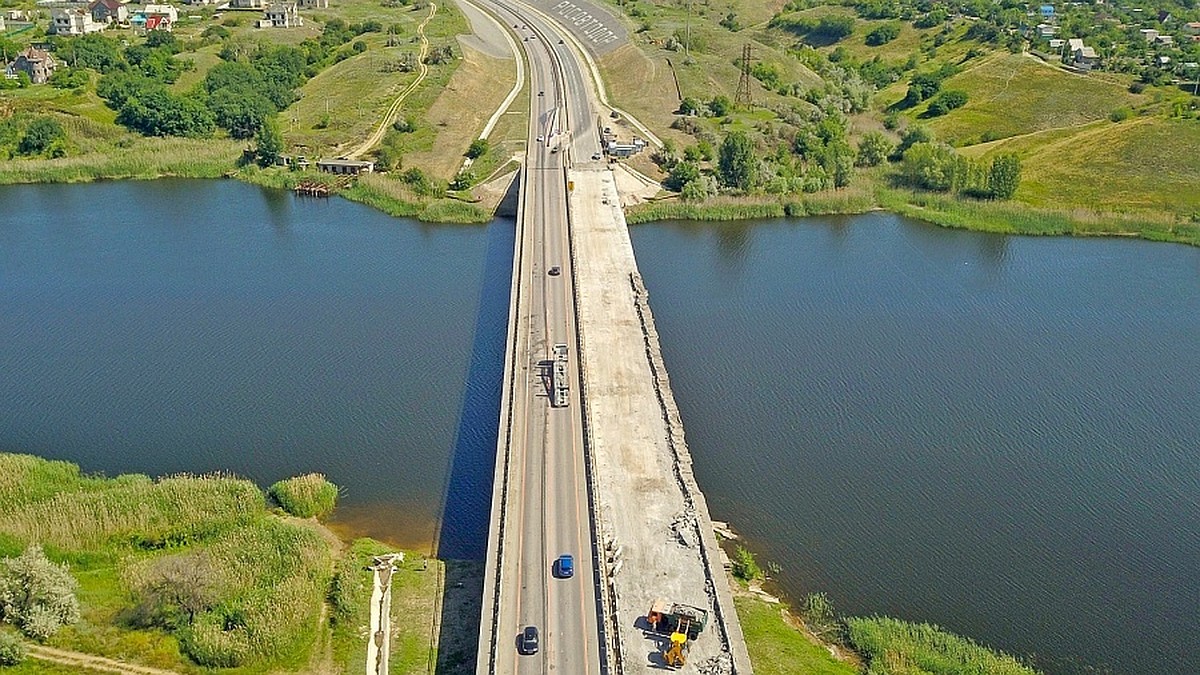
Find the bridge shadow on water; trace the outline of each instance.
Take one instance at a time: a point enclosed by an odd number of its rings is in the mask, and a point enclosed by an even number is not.
[[[440,524],[435,549],[437,558],[446,561],[446,575],[441,604],[441,639],[438,650],[436,670],[438,674],[473,673],[477,646],[484,563],[486,557],[508,319],[515,225],[511,219],[496,219],[488,228],[487,247],[470,362],[465,383],[460,418],[444,497]]]

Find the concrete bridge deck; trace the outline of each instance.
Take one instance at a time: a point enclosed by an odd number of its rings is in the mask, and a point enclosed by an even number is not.
[[[685,672],[748,674],[752,672],[705,502],[697,485],[626,226],[613,173],[599,157],[598,116],[607,114],[567,30],[550,16],[516,0],[489,0],[479,3],[520,34],[528,60],[533,98],[530,138],[546,138],[529,146],[521,187],[508,348],[477,673],[637,673],[662,670],[663,638],[646,632],[645,616],[656,597],[709,609],[708,628],[693,642]],[[542,368],[556,343],[569,345],[571,387],[569,408],[551,408]],[[525,625],[539,625],[543,635],[537,656],[518,656],[516,637]],[[553,579],[551,561],[559,552],[573,552],[579,563],[574,579]],[[553,265],[561,265],[561,276],[548,274]]]

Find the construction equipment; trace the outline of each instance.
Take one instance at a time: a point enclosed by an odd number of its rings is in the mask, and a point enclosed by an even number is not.
[[[662,634],[668,634],[679,633],[684,635],[690,640],[695,640],[707,625],[708,611],[702,608],[683,604],[673,603],[662,598],[655,600],[646,618],[653,631]]]
[[[686,661],[686,656],[687,636],[681,633],[672,633],[670,640],[671,647],[662,653],[665,664],[670,667],[682,667]]]
[[[670,634],[669,647],[660,654],[668,667],[680,667],[685,664],[689,648],[688,640],[696,640],[706,626],[709,611],[698,607],[676,603],[663,599],[656,599],[646,617],[653,633]]]

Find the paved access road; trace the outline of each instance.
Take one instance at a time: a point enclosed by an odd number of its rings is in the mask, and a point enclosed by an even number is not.
[[[498,560],[490,552],[478,668],[479,673],[557,673],[575,675],[600,674],[601,665],[593,545],[584,456],[571,257],[569,247],[565,166],[571,162],[600,163],[591,157],[600,150],[595,115],[584,73],[554,27],[510,0],[493,0],[479,3],[514,30],[528,58],[532,105],[514,264],[515,313],[510,318],[510,340],[505,400],[512,410],[502,410],[501,446],[499,479],[508,478],[503,493],[504,541],[496,541],[498,517],[493,519],[491,548],[500,545]],[[568,345],[571,390],[568,407],[550,406],[550,364],[555,344]],[[528,624],[539,627],[540,645],[537,655],[518,654],[518,636]],[[562,579],[552,576],[552,562],[561,554],[572,554],[577,564],[573,578]]]

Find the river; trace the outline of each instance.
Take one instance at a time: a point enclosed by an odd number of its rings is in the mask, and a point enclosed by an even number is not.
[[[1200,653],[1200,374],[1200,249],[1128,240],[1011,237],[946,230],[885,214],[723,225],[667,223],[633,227],[633,239],[702,488],[715,518],[730,520],[764,561],[780,564],[782,588],[791,597],[824,590],[843,613],[883,613],[940,625],[1033,660],[1051,673],[1109,672],[1142,675],[1194,672]]]
[[[1050,673],[1184,673],[1200,656],[1200,452],[1199,249],[1134,241],[1021,238],[948,231],[880,213],[865,216],[719,225],[667,223],[635,226],[633,237],[701,483],[716,518],[730,520],[764,561],[779,563],[781,589],[793,598],[820,589],[845,613],[885,613],[941,625],[1037,662]],[[0,187],[0,449],[76,461],[87,471],[151,473],[231,471],[264,484],[296,473],[321,470],[344,489],[335,527],[448,556],[479,557],[484,541],[512,241],[512,222],[497,220],[487,226],[432,226],[390,217],[342,200],[307,200],[230,181],[166,181]]]

